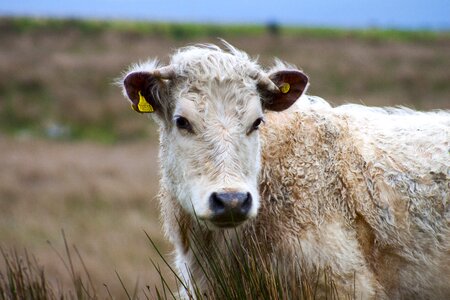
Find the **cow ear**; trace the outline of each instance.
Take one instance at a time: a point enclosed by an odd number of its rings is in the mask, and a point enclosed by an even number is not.
[[[126,95],[130,101],[132,109],[140,113],[145,113],[160,112],[161,108],[161,103],[159,98],[160,94],[160,90],[163,86],[164,83],[160,79],[155,77],[152,73],[146,72],[133,72],[128,74],[123,81],[123,84]]]
[[[295,103],[300,96],[306,91],[308,85],[309,79],[305,74],[298,70],[281,70],[283,71],[278,71],[269,75],[270,80],[280,89],[276,92],[268,91],[267,90],[263,92],[263,108],[274,111],[282,111],[288,108]]]

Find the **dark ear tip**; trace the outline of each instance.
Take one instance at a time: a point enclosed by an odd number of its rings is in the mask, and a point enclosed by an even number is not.
[[[300,76],[302,77],[305,84],[308,84],[309,82],[309,77],[305,74],[302,72],[300,72]]]
[[[291,91],[295,90],[303,92],[309,82],[309,77],[301,71],[297,70],[284,70],[282,71],[276,72],[270,75],[269,78],[279,87],[283,85],[284,83],[288,83],[293,89],[291,89]]]
[[[302,72],[298,70],[284,70],[273,73],[269,77],[280,89],[280,93],[274,93],[266,95],[264,106],[268,109],[274,111],[281,111],[286,109],[293,105],[297,100],[304,92],[308,85],[309,77]]]

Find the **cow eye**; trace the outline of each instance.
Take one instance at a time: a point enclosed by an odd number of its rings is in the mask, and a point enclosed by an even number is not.
[[[180,129],[186,130],[192,133],[193,132],[192,127],[190,123],[185,117],[180,116],[176,115],[178,116],[175,116],[175,120],[176,126]]]
[[[257,118],[252,125],[250,130],[249,133],[250,133],[258,129],[262,122],[263,123],[264,121],[262,117],[258,118]]]

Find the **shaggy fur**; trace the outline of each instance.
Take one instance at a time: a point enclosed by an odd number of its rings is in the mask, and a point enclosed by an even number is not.
[[[206,244],[221,245],[220,232],[208,223],[207,197],[215,190],[230,188],[250,191],[254,197],[253,218],[235,229],[239,233],[253,232],[258,241],[270,245],[272,258],[292,265],[292,259],[304,261],[306,273],[325,267],[332,270],[337,290],[343,294],[355,294],[364,298],[399,298],[444,299],[450,297],[450,112],[442,111],[424,113],[402,108],[372,108],[359,105],[345,105],[333,108],[321,98],[303,95],[294,106],[283,112],[264,112],[258,89],[250,74],[256,70],[269,74],[275,70],[265,71],[244,53],[229,46],[226,52],[215,46],[197,46],[180,49],[170,60],[179,76],[167,82],[157,95],[165,110],[154,117],[160,125],[160,156],[162,171],[160,200],[165,232],[176,248],[176,265],[186,279],[191,273],[201,287],[205,280],[191,250],[192,232],[198,232]],[[185,133],[173,126],[173,116],[185,115],[192,123],[196,134]],[[249,125],[264,113],[265,123],[258,132],[248,133]],[[157,63],[135,65],[129,73],[157,68]],[[194,212],[204,221],[204,225],[194,222]],[[277,62],[275,69],[292,68]]]

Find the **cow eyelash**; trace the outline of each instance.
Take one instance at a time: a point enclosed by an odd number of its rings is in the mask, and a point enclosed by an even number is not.
[[[176,115],[174,119],[176,124],[177,128],[185,130],[191,133],[193,133],[193,131],[192,127],[190,123],[186,118],[182,116]]]
[[[254,131],[258,130],[260,125],[262,124],[260,123],[264,123],[264,119],[261,117],[259,118],[257,118],[252,125],[248,133],[249,134],[253,132]]]

